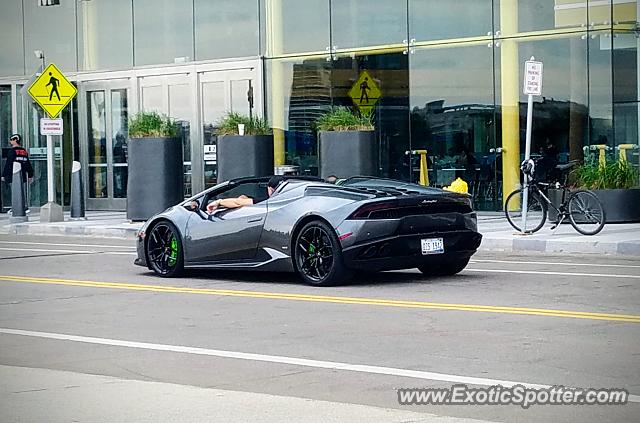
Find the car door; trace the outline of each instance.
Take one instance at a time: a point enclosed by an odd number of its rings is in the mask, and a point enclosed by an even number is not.
[[[262,201],[255,204],[234,209],[222,209],[207,218],[203,218],[205,214],[193,213],[188,222],[185,234],[185,263],[201,264],[224,261],[243,261],[252,259],[256,256],[257,248],[261,235],[267,212],[267,203]],[[237,186],[232,189],[234,196],[242,192],[255,199],[257,191],[266,190],[266,184],[253,183]],[[230,197],[222,192],[219,198]]]

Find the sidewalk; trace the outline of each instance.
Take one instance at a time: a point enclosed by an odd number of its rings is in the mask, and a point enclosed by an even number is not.
[[[640,257],[640,223],[630,224],[607,224],[600,234],[593,236],[584,236],[579,234],[568,224],[563,224],[554,231],[549,230],[552,225],[548,224],[536,234],[525,236],[517,233],[508,223],[501,212],[480,212],[478,218],[479,231],[484,235],[480,250],[487,251],[557,253],[582,253],[603,254]],[[86,212],[87,220],[69,220],[69,214],[65,212],[65,222],[41,223],[37,213],[29,215],[29,221],[24,223],[10,224],[8,214],[0,214],[0,234],[85,236],[122,238],[134,240],[143,222],[128,222],[125,212]]]

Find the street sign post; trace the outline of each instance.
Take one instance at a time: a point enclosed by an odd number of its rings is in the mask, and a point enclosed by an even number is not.
[[[525,153],[524,160],[526,163],[530,159],[531,145],[532,120],[533,104],[533,96],[542,94],[543,63],[538,61],[532,56],[529,61],[525,61],[524,80],[523,94],[528,95],[527,122],[526,130]],[[522,220],[522,229],[524,234],[526,234],[526,226],[528,207],[528,190],[529,176],[525,173],[523,177]]]
[[[35,102],[39,104],[47,115],[51,118],[41,123],[41,133],[47,137],[47,168],[48,190],[48,203],[41,207],[40,217],[42,222],[54,222],[64,220],[61,206],[55,203],[54,153],[54,144],[52,136],[62,135],[62,119],[56,119],[65,107],[70,103],[77,93],[76,88],[52,62],[43,71],[28,88],[29,93]]]
[[[381,96],[381,92],[375,81],[365,69],[360,74],[358,79],[353,85],[348,93],[354,103],[362,113],[367,114],[371,112]]]

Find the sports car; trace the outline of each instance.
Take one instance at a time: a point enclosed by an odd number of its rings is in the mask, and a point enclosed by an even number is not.
[[[367,177],[352,177],[338,185],[326,183],[316,178],[290,177],[284,180],[269,197],[267,188],[268,176],[231,180],[212,187],[150,218],[138,232],[136,264],[147,267],[161,277],[177,276],[186,268],[254,270],[296,272],[305,283],[318,286],[327,286],[346,282],[354,273],[416,268],[426,275],[453,275],[463,270],[479,246],[482,237],[477,231],[477,217],[473,210],[470,196],[390,179]],[[214,200],[241,196],[252,197],[254,204],[232,209],[219,208],[212,214],[207,213],[207,205]]]

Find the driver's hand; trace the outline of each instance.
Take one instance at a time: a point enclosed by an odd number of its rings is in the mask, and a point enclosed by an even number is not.
[[[219,206],[219,200],[217,200],[210,202],[207,206],[207,212],[212,215]]]

